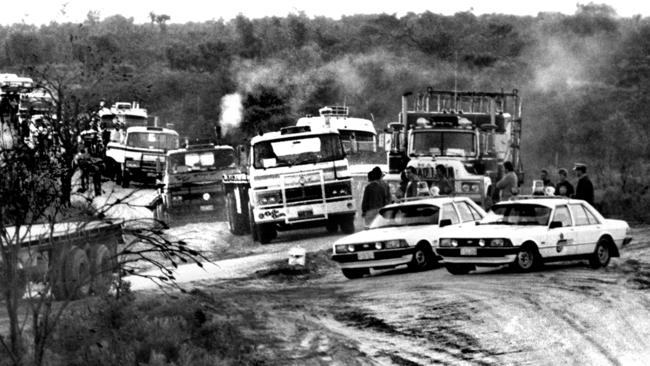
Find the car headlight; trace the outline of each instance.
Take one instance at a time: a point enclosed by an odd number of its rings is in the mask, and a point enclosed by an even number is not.
[[[451,242],[451,246],[456,247],[458,246],[458,241],[454,239],[452,239]]]
[[[348,245],[347,246],[346,248],[348,252],[354,252],[355,250],[355,249],[354,245],[350,245],[352,244]]]
[[[388,249],[394,249],[404,247],[408,247],[408,243],[404,240],[389,240],[383,242],[385,248]]]
[[[480,247],[484,247],[486,243],[487,242],[483,239],[480,239],[478,244],[479,244]]]
[[[443,238],[445,239],[440,239],[440,247],[447,247],[451,246],[451,240],[447,238]]]
[[[375,245],[375,249],[379,250],[383,248],[383,246],[382,242],[376,242]]]
[[[210,194],[206,192],[206,194],[205,192],[202,196],[203,200],[207,201],[208,200],[209,200],[211,196],[210,195]]]
[[[490,242],[490,246],[495,247],[503,247],[505,243],[504,244],[504,240],[499,238],[500,239],[492,239]]]
[[[347,250],[347,246],[345,245],[336,245],[335,248],[335,252],[338,253],[345,253]]]

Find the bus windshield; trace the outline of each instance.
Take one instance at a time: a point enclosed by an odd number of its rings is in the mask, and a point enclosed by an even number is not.
[[[179,137],[174,134],[159,133],[151,132],[133,132],[128,134],[127,143],[128,146],[151,149],[155,149],[170,150],[179,148]]]
[[[313,164],[326,161],[342,160],[345,156],[338,134],[323,134],[325,135],[307,136],[281,139],[270,141],[263,141],[254,145],[253,150],[253,159],[255,168],[266,168],[284,166],[290,166],[304,164]]]
[[[476,143],[474,133],[462,131],[418,131],[413,133],[412,144],[410,154],[429,156],[458,156],[463,157],[476,155]]]

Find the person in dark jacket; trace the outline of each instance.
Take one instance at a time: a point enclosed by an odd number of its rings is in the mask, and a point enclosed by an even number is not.
[[[594,190],[593,185],[586,173],[586,167],[584,164],[576,163],[573,169],[578,177],[575,191],[574,198],[583,200],[587,202],[592,205],[594,204]]]
[[[369,226],[377,214],[380,208],[389,202],[390,198],[388,194],[387,186],[381,182],[383,174],[379,168],[370,171],[367,176],[369,181],[364,190],[361,207],[362,211],[362,216],[364,219],[365,226]]]
[[[572,197],[574,193],[574,189],[573,185],[569,182],[567,178],[568,174],[567,169],[561,168],[558,173],[559,180],[555,187],[555,195],[560,196]]]

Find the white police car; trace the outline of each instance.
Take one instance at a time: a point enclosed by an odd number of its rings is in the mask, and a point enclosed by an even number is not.
[[[443,263],[451,274],[465,274],[479,266],[489,266],[510,265],[519,271],[526,272],[545,262],[579,259],[587,259],[593,268],[608,266],[611,257],[618,257],[620,249],[631,241],[629,225],[624,221],[604,218],[601,214],[585,201],[560,197],[533,196],[498,203],[494,205],[488,215],[471,230],[450,230],[445,232],[436,251],[443,259]]]
[[[420,270],[430,268],[438,259],[434,250],[438,243],[438,235],[442,231],[441,227],[475,227],[475,221],[482,219],[486,214],[484,210],[467,197],[439,197],[424,198],[388,205],[380,209],[378,215],[366,230],[341,238],[334,243],[332,259],[340,264],[344,276],[350,279],[357,278],[370,273],[370,269],[385,269],[407,264],[412,269]]]

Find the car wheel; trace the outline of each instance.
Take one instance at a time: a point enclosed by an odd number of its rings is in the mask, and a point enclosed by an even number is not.
[[[345,277],[349,279],[357,279],[362,277],[365,275],[370,273],[369,269],[367,268],[344,268],[346,269],[342,269],[342,272]]]
[[[454,275],[464,275],[475,269],[475,265],[463,264],[445,264],[445,268],[446,268],[448,272]]]
[[[530,272],[538,266],[540,260],[536,250],[533,245],[523,245],[517,254],[513,265],[516,270],[520,272]]]
[[[435,261],[435,257],[433,252],[431,248],[428,244],[424,243],[416,246],[413,256],[412,260],[409,264],[409,268],[412,270],[419,271],[430,269],[433,265]]]
[[[610,242],[605,239],[600,239],[597,244],[594,252],[589,259],[589,263],[592,268],[597,269],[595,268],[605,267],[608,265],[611,257],[610,246]]]

